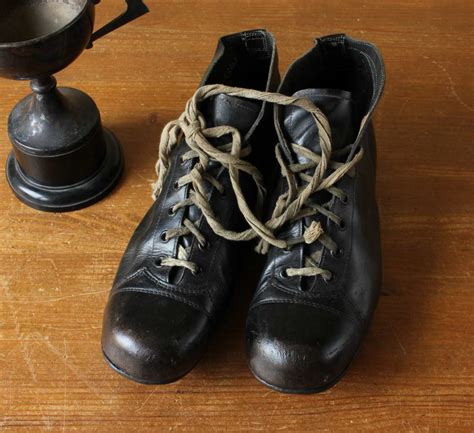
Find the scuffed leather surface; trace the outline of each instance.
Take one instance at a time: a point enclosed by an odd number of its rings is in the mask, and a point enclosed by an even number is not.
[[[139,378],[141,382],[165,383],[175,380],[185,374],[194,366],[195,360],[201,357],[205,348],[200,342],[206,337],[209,331],[209,323],[208,316],[190,302],[177,301],[178,297],[165,295],[155,288],[147,289],[140,287],[129,287],[115,293],[108,302],[104,323],[104,332],[107,337],[103,339],[103,350],[108,359],[118,368],[134,378]]]

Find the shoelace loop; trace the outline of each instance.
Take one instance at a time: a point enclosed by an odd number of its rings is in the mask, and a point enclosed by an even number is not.
[[[241,241],[261,238],[257,251],[265,253],[271,245],[281,248],[287,248],[295,244],[295,240],[280,239],[273,234],[287,222],[301,217],[308,209],[304,208],[312,194],[320,189],[337,190],[332,186],[349,171],[362,156],[362,150],[349,162],[345,164],[331,162],[331,140],[329,123],[323,113],[310,100],[280,94],[220,85],[209,85],[199,88],[191,99],[187,102],[185,111],[177,120],[170,122],[164,127],[161,137],[159,151],[159,158],[156,165],[157,180],[154,186],[154,199],[158,196],[162,188],[169,168],[172,150],[184,139],[190,150],[183,155],[183,160],[198,159],[189,173],[178,180],[178,187],[190,185],[189,197],[173,205],[174,210],[193,205],[199,209],[214,233],[228,240]],[[292,105],[299,107],[310,113],[317,126],[320,139],[321,156],[295,144],[291,145],[294,151],[303,153],[312,162],[303,166],[285,163],[278,145],[275,151],[282,175],[286,178],[288,189],[278,200],[271,219],[264,223],[257,217],[248,204],[241,189],[239,180],[240,172],[248,173],[252,178],[258,190],[257,208],[262,206],[265,192],[262,176],[256,167],[243,159],[250,151],[249,147],[242,149],[242,140],[238,130],[230,126],[222,126],[207,128],[205,119],[198,109],[198,103],[218,94],[223,94],[285,106]],[[229,171],[229,175],[239,210],[250,227],[241,233],[225,229],[212,210],[204,184],[205,180],[221,192],[223,186],[207,172],[208,164],[211,159],[218,162]],[[166,257],[160,261],[163,266],[181,266],[195,273],[199,271],[198,266],[188,260],[189,251],[179,245],[177,258]],[[192,234],[201,246],[205,243],[205,239],[193,222],[185,218],[181,227],[168,231],[167,238],[177,237]],[[305,232],[302,240],[311,243],[323,239],[325,235],[321,227],[310,226]],[[213,146],[208,139],[223,137],[230,134],[230,141],[223,145]],[[329,164],[339,164],[332,174],[324,178]],[[297,188],[296,173],[308,184],[302,188]],[[313,176],[309,176],[300,172],[309,168],[314,168]],[[322,208],[312,207],[310,212],[321,212]],[[314,260],[310,260],[311,267],[316,267]],[[288,270],[289,275],[294,271]]]
[[[322,205],[311,202],[311,197],[315,192],[325,190],[341,200],[346,200],[345,192],[334,186],[339,180],[351,171],[363,156],[363,149],[359,150],[351,160],[345,163],[330,160],[328,165],[333,171],[324,178],[320,177],[318,169],[324,157],[324,152],[321,156],[297,144],[292,144],[291,147],[294,153],[307,158],[310,162],[303,164],[287,164],[278,149],[276,155],[283,175],[286,179],[288,190],[277,199],[273,214],[267,225],[276,231],[287,222],[321,214],[341,226],[342,219],[330,210],[326,203]],[[337,244],[324,231],[320,222],[313,221],[300,237],[287,240],[287,248],[300,243],[311,244],[318,241],[335,256],[339,250]],[[304,266],[300,268],[286,268],[286,275],[290,277],[297,276],[303,276],[312,277],[320,275],[326,280],[330,280],[332,276],[331,272],[318,266],[320,252],[304,257]],[[262,239],[257,246],[257,252],[264,254],[269,250],[269,243]],[[333,151],[332,156],[338,157],[351,152],[352,144],[337,151]],[[313,175],[309,175],[303,172],[315,167]],[[298,187],[299,182],[307,185]],[[300,182],[295,177],[300,177]]]

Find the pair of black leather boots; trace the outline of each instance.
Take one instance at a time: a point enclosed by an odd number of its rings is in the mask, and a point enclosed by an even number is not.
[[[375,46],[340,34],[319,38],[313,48],[293,63],[280,84],[275,39],[265,30],[252,30],[221,38],[214,58],[195,97],[189,101],[183,116],[165,127],[160,149],[158,196],[131,239],[121,262],[105,312],[102,345],[106,360],[118,373],[144,384],[164,384],[181,378],[197,364],[206,349],[208,338],[229,296],[239,265],[236,240],[252,240],[267,257],[248,312],[246,342],[249,365],[256,378],[275,390],[293,393],[321,392],[337,383],[355,356],[371,320],[381,287],[381,256],[378,212],[375,195],[376,151],[371,116],[384,88],[384,65]]]

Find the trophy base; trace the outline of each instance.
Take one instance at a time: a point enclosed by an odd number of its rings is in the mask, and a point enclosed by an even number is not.
[[[41,184],[26,175],[17,161],[13,152],[9,156],[7,160],[6,173],[9,184],[18,199],[27,205],[38,210],[50,212],[64,212],[76,210],[90,206],[104,197],[114,188],[120,179],[123,169],[123,155],[120,143],[110,131],[103,128],[106,148],[106,155],[100,168],[91,176],[86,179],[74,184],[56,187]]]

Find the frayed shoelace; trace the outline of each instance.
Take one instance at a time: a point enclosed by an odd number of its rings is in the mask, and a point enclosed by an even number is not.
[[[196,160],[190,172],[175,182],[175,189],[190,185],[188,197],[169,208],[170,215],[180,209],[194,205],[199,209],[214,233],[228,240],[243,241],[260,238],[257,252],[266,253],[270,245],[280,248],[289,248],[299,242],[312,243],[318,241],[333,251],[337,246],[324,232],[319,223],[312,223],[305,231],[301,239],[279,239],[273,234],[287,222],[320,213],[337,222],[339,217],[322,206],[310,204],[309,196],[323,189],[340,198],[345,194],[334,186],[362,157],[362,150],[348,163],[331,162],[331,140],[328,120],[314,104],[305,98],[291,97],[279,94],[226,86],[216,84],[201,87],[187,103],[185,111],[178,119],[165,125],[161,136],[158,160],[156,166],[158,178],[154,186],[154,199],[161,191],[169,166],[172,151],[184,137],[189,150],[182,157],[183,161]],[[317,126],[320,140],[321,156],[301,146],[292,143],[293,151],[305,156],[311,162],[304,164],[287,164],[282,157],[279,147],[275,148],[276,156],[289,190],[278,198],[271,220],[263,223],[250,208],[241,189],[239,179],[241,171],[250,175],[257,188],[257,209],[261,209],[265,194],[262,176],[256,167],[242,159],[250,153],[250,148],[242,148],[242,140],[238,130],[230,126],[206,127],[205,119],[196,106],[201,102],[217,94],[221,94],[285,106],[294,105],[310,113]],[[240,233],[225,229],[211,208],[205,186],[206,181],[223,194],[223,187],[218,180],[207,172],[210,160],[216,161],[227,169],[240,212],[250,227]],[[163,236],[165,240],[190,234],[194,236],[201,248],[206,247],[206,240],[193,221],[185,218],[181,227],[168,230]],[[170,267],[183,267],[194,273],[200,272],[197,264],[188,260],[189,250],[179,244],[177,257],[162,257],[160,265]],[[328,277],[328,271],[319,268],[313,257],[306,257],[304,269],[287,269],[287,276],[309,276],[322,275]],[[217,146],[211,145],[209,139],[230,136],[230,142]],[[310,168],[315,168],[312,177],[301,172]],[[297,176],[308,185],[298,188]],[[328,167],[335,170],[325,178]]]

